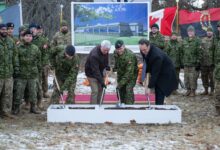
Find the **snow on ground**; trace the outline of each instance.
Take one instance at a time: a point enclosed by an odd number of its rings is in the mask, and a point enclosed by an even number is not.
[[[93,124],[71,123],[47,123],[46,118],[46,109],[49,104],[49,99],[45,99],[44,104],[45,108],[41,115],[34,115],[29,113],[29,110],[22,108],[20,115],[13,120],[6,120],[0,119],[0,150],[73,150],[83,150],[87,149],[96,150],[156,150],[177,150],[220,150],[220,116],[216,115],[214,104],[214,97],[210,96],[200,96],[199,94],[194,98],[186,97],[181,94],[173,95],[167,98],[166,103],[169,104],[174,104],[178,106],[182,109],[182,124],[176,124],[160,125],[156,124],[150,125],[126,124]],[[91,88],[82,86],[82,82],[84,81],[85,77],[84,73],[79,73],[77,81],[77,93],[89,93]],[[114,92],[116,84],[114,76],[110,76],[110,80],[113,84],[108,87],[107,92]],[[137,86],[135,88],[135,92],[143,92],[143,87]],[[200,80],[197,92],[198,93],[202,92],[203,90]],[[179,88],[179,92],[183,93],[185,91]],[[181,78],[183,79],[183,74],[181,74]]]

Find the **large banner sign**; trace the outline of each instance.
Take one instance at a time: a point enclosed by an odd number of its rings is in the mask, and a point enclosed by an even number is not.
[[[141,38],[148,38],[149,20],[149,3],[145,2],[146,3],[116,3],[113,2],[109,3],[74,3],[73,1],[72,6],[72,44],[79,47],[88,53],[91,49],[84,48],[87,47],[91,47],[101,43],[102,40],[109,40],[113,45],[117,39],[122,39],[127,47],[132,46],[137,46],[138,42]]]

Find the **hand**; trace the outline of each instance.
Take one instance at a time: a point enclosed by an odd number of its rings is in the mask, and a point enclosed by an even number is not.
[[[47,43],[46,45],[45,43],[43,46],[43,49],[47,49],[48,47]]]

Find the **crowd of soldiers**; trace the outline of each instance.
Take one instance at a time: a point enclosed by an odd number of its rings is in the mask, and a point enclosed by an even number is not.
[[[220,54],[220,20],[217,24],[217,34],[215,34],[213,29],[211,26],[207,28],[206,36],[201,38],[195,35],[195,29],[191,24],[187,29],[187,38],[182,39],[178,38],[178,34],[176,32],[172,32],[170,40],[166,41],[164,37],[160,34],[158,25],[154,24],[151,30],[150,39],[151,43],[161,48],[172,60],[175,66],[176,70],[177,77],[179,77],[180,69],[184,69],[184,81],[186,90],[185,96],[196,97],[197,81],[201,72],[201,77],[204,89],[204,92],[200,95],[211,95],[215,94],[215,106],[217,111],[220,115]],[[179,79],[180,83],[182,81]]]
[[[20,107],[24,99],[26,107],[30,107],[30,113],[39,114],[39,110],[43,109],[42,102],[42,98],[49,98],[48,89],[48,74],[50,70],[56,70],[55,74],[60,87],[59,92],[55,89],[52,95],[53,100],[59,99],[59,95],[61,91],[69,91],[71,94],[74,89],[79,66],[79,59],[75,52],[75,47],[71,45],[71,36],[66,21],[62,21],[60,31],[56,33],[51,42],[48,39],[44,34],[43,28],[39,25],[33,23],[29,25],[24,25],[19,28],[19,36],[17,37],[13,36],[14,24],[10,22],[6,24],[0,24],[0,117],[13,118],[13,115],[18,115],[20,111]]]
[[[20,111],[20,107],[23,99],[27,107],[30,107],[30,113],[39,114],[42,107],[42,98],[49,98],[48,89],[48,74],[52,69],[55,77],[54,85],[55,84],[51,99],[51,103],[60,103],[60,95],[66,94],[67,98],[66,103],[71,104],[75,104],[74,94],[79,66],[79,58],[75,52],[75,48],[71,43],[71,35],[66,21],[62,20],[60,27],[60,31],[56,33],[51,42],[48,39],[44,34],[42,26],[36,24],[24,25],[19,28],[19,38],[13,36],[14,23],[0,24],[0,117],[6,117],[13,118],[13,115],[18,115]],[[218,30],[218,34],[214,35],[212,27],[208,27],[207,32],[207,36],[201,39],[195,35],[195,30],[193,26],[189,26],[187,30],[188,37],[182,40],[178,39],[178,34],[173,32],[169,41],[165,41],[163,36],[159,33],[159,26],[155,24],[151,26],[150,39],[150,43],[164,51],[171,59],[175,67],[177,76],[180,82],[179,75],[180,69],[184,69],[184,77],[185,87],[187,91],[184,96],[196,97],[197,80],[201,70],[201,75],[204,88],[202,95],[213,95],[215,92],[216,105],[216,109],[220,114],[220,21],[217,25]],[[112,71],[117,72],[117,89],[122,103],[129,104],[134,104],[134,93],[133,89],[136,83],[138,72],[138,62],[136,56],[132,51],[125,47],[124,41],[118,39],[115,43],[115,50],[113,54],[115,61],[114,69],[110,68],[108,62],[108,54],[111,47],[110,41],[104,40],[101,44],[92,49],[87,59],[85,66],[85,73],[89,80],[92,92],[91,95],[91,104],[96,104],[100,102],[102,92],[106,85],[103,72]]]

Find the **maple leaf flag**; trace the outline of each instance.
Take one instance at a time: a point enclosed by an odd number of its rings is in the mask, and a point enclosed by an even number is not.
[[[175,17],[176,13],[176,9],[178,8],[174,7],[170,7],[168,8],[167,8],[156,11],[150,13],[150,19],[149,17],[150,22],[150,26],[151,26],[156,23],[157,24],[159,25],[160,30],[161,34],[165,35],[170,36],[172,32],[172,27]]]

